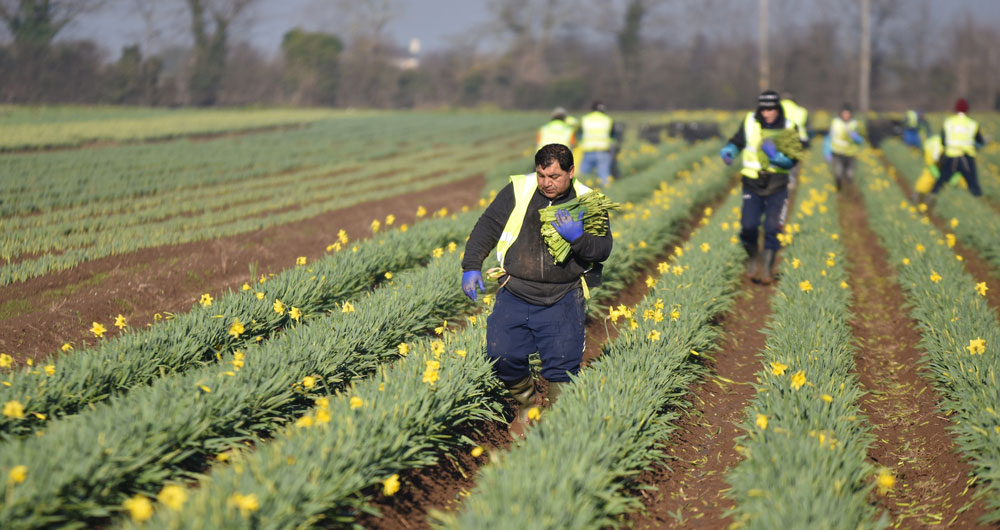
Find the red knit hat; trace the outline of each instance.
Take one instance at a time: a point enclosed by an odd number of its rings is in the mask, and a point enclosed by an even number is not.
[[[963,98],[959,98],[955,104],[955,112],[963,113],[967,113],[969,108],[967,101]]]

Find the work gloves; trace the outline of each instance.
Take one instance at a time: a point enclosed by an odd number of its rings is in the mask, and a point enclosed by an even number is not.
[[[761,141],[761,150],[767,155],[769,159],[773,159],[779,152],[775,144],[772,139],[768,138]]]
[[[485,294],[485,289],[481,272],[477,270],[472,271],[464,271],[462,277],[462,290],[472,301],[476,301],[477,297],[477,293],[476,291],[477,285],[480,291]]]
[[[733,161],[738,153],[738,149],[734,144],[729,143],[724,147],[720,150],[720,156],[723,161],[726,165],[730,165]]]
[[[863,143],[863,138],[858,132],[854,131],[850,131],[849,135],[850,135],[851,140],[855,142],[853,143],[859,144]]]
[[[768,138],[762,141],[761,145],[761,149],[768,157],[771,164],[782,169],[789,169],[794,165],[794,161],[779,151],[772,139]]]
[[[566,209],[559,209],[556,214],[556,221],[551,223],[558,233],[567,241],[571,243],[580,237],[584,233],[583,222],[584,212],[581,211],[579,216],[575,221]]]

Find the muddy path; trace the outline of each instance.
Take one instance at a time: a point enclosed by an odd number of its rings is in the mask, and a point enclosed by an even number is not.
[[[754,394],[755,373],[760,369],[759,353],[765,346],[766,338],[763,331],[771,314],[770,299],[775,287],[760,285],[745,279],[734,307],[720,320],[724,339],[708,364],[711,373],[691,389],[691,407],[678,422],[678,428],[666,449],[669,460],[662,466],[639,477],[639,483],[657,488],[642,492],[643,512],[631,515],[628,519],[630,526],[637,529],[680,528],[725,528],[732,522],[723,515],[733,503],[724,496],[729,485],[724,481],[725,473],[742,459],[735,449],[735,440],[745,432],[735,425],[744,419],[746,407]]]
[[[940,399],[928,380],[920,376],[919,332],[904,310],[905,297],[888,262],[886,252],[869,226],[861,197],[842,197],[839,202],[842,238],[846,249],[847,269],[852,282],[853,301],[851,326],[860,346],[855,358],[856,368],[862,389],[867,392],[860,405],[874,428],[875,442],[867,452],[874,463],[894,470],[897,480],[895,488],[884,496],[876,495],[873,500],[888,512],[894,528],[920,528],[942,525],[961,528],[975,527],[978,517],[985,513],[982,504],[973,500],[968,484],[971,468],[957,452],[953,437],[947,430],[952,423],[937,410]]]

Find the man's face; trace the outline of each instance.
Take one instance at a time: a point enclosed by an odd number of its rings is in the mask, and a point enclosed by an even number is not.
[[[565,192],[569,189],[574,173],[575,167],[571,167],[568,171],[562,169],[556,160],[546,167],[536,166],[537,185],[539,189],[545,197],[551,200]]]
[[[765,121],[765,122],[769,124],[774,122],[778,116],[778,111],[775,107],[775,109],[762,109],[761,114]]]
[[[852,113],[847,110],[843,110],[840,112],[840,116],[843,121],[848,121],[851,119]]]

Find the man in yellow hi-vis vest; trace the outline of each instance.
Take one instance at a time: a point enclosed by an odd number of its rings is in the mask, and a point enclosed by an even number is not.
[[[929,125],[925,117],[918,111],[912,109],[905,111],[902,125],[902,138],[904,143],[918,149],[923,149],[922,140],[923,136],[929,135]]]
[[[610,177],[613,160],[612,150],[614,139],[612,135],[614,124],[612,118],[606,114],[606,106],[600,101],[593,101],[592,106],[592,111],[581,118],[581,127],[582,131],[580,143],[580,147],[584,154],[580,169],[581,174],[590,174],[596,170],[602,186],[606,186]]]
[[[856,163],[856,157],[864,140],[857,122],[853,119],[851,106],[845,102],[838,116],[833,118],[824,145],[824,156],[827,162],[831,164],[835,180],[835,184],[838,191],[853,181]]]
[[[551,120],[539,129],[536,140],[536,152],[544,146],[550,144],[562,144],[572,149],[575,145],[576,141],[575,132],[575,126],[571,125],[567,120],[567,111],[562,107],[557,107],[552,111]]]
[[[736,132],[719,154],[727,165],[731,164],[742,149],[742,202],[740,239],[748,255],[747,277],[765,284],[772,282],[772,271],[777,251],[782,247],[777,237],[785,223],[787,214],[789,171],[798,161],[779,150],[773,140],[785,129],[794,128],[794,124],[784,116],[778,93],[770,89],[760,94],[756,111],[748,113]],[[765,235],[764,242],[763,264],[758,263],[758,239],[762,216]]]
[[[611,254],[612,240],[610,225],[603,237],[584,232],[582,217],[574,218],[565,210],[558,211],[554,228],[571,246],[570,256],[562,263],[555,263],[541,235],[540,208],[564,203],[591,190],[574,178],[573,152],[563,144],[548,144],[535,154],[535,173],[511,176],[511,182],[500,191],[478,220],[466,244],[463,260],[462,290],[474,301],[478,290],[485,293],[481,271],[483,262],[494,247],[502,269],[494,308],[487,321],[487,356],[494,361],[494,371],[520,405],[517,417],[511,425],[511,433],[521,435],[535,399],[535,385],[528,362],[529,355],[537,351],[542,361],[541,375],[549,382],[548,400],[554,401],[562,384],[579,371],[585,343],[585,288],[600,285],[602,264]]]
[[[933,205],[936,195],[954,172],[960,172],[967,184],[971,194],[977,197],[983,195],[978,181],[975,160],[977,148],[982,147],[984,142],[977,122],[966,115],[969,108],[967,101],[961,98],[956,101],[955,108],[955,114],[945,119],[942,129],[941,137],[944,150],[939,163],[939,176],[926,203]]]
[[[940,135],[932,135],[923,142],[923,149],[925,165],[924,169],[914,185],[914,189],[912,195],[913,202],[925,202],[934,185],[940,176],[940,159],[944,152],[944,148],[942,144]],[[948,179],[949,183],[953,185],[962,185],[962,180],[960,173],[956,172],[951,175]]]

